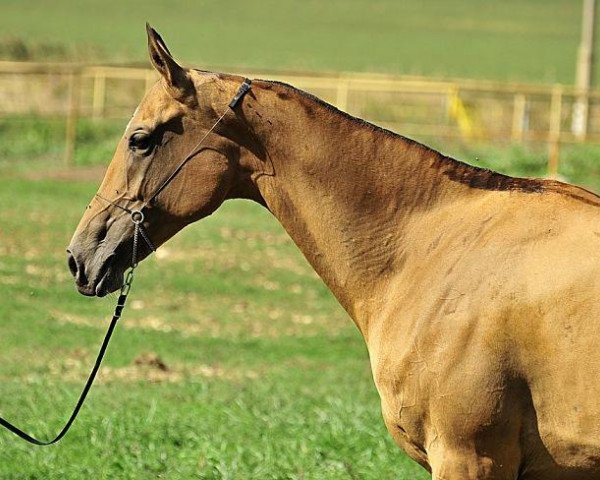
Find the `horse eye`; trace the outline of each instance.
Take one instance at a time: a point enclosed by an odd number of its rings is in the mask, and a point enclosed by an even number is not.
[[[134,151],[138,151],[140,153],[147,153],[149,150],[152,144],[150,135],[145,132],[138,131],[132,134],[129,139],[129,148]]]

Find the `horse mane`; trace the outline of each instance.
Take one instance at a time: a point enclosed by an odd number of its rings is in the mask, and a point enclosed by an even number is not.
[[[451,180],[465,184],[477,189],[494,190],[517,190],[525,192],[540,192],[544,190],[545,181],[541,179],[513,177],[496,172],[486,168],[477,167],[445,155],[440,152],[417,141],[371,123],[341,110],[310,93],[306,92],[284,82],[267,80],[259,80],[270,86],[279,87],[298,96],[304,100],[324,108],[333,114],[362,128],[367,128],[376,135],[380,135],[400,140],[408,148],[419,150],[422,156],[429,161],[432,167],[437,169]]]

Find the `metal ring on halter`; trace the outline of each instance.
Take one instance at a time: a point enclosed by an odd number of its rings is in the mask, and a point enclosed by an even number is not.
[[[139,210],[132,210],[131,213],[131,219],[134,224],[139,225],[143,222],[145,218],[143,213]]]

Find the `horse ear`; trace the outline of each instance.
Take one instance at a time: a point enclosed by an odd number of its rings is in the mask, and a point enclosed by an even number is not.
[[[146,22],[146,27],[150,60],[154,67],[167,82],[174,97],[182,102],[195,96],[195,91],[193,83],[186,69],[182,67],[175,61],[161,36]]]

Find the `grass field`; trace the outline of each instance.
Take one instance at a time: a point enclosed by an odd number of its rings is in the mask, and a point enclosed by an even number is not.
[[[0,432],[0,479],[164,478],[229,479],[425,479],[430,477],[395,446],[384,427],[364,345],[355,327],[273,218],[255,204],[231,201],[212,217],[185,230],[139,268],[128,309],[119,326],[98,381],[71,433],[57,446],[42,449],[28,446],[8,432]],[[163,33],[176,56],[193,65],[292,69],[381,71],[538,82],[572,82],[579,29],[580,3],[572,0],[434,0],[370,1],[366,0],[230,2],[60,0],[51,4],[38,0],[0,0],[0,58],[75,59],[146,62],[144,23],[147,19]],[[127,121],[79,121],[76,160],[79,169],[63,173],[64,119],[0,118],[0,414],[38,437],[51,437],[64,423],[88,373],[114,306],[114,298],[90,299],[77,294],[66,265],[64,249],[98,182],[87,180],[89,168],[106,165]],[[451,156],[512,174],[536,176],[545,174],[546,151],[516,147],[470,147],[422,138]],[[600,148],[584,146],[564,146],[560,174],[571,181],[600,192]]]
[[[322,479],[429,478],[396,447],[384,428],[364,345],[354,326],[274,220],[263,210],[246,202],[231,202],[214,216],[182,233],[139,269],[130,307],[119,327],[98,382],[70,435],[58,446],[42,449],[28,446],[6,431],[0,434],[0,478],[28,479],[79,478]],[[2,324],[0,356],[0,414],[35,435],[48,438],[60,428],[80,391],[111,313],[114,299],[87,299],[76,293],[65,263],[64,249],[85,205],[97,187],[95,182],[76,180],[90,166],[105,164],[123,127],[122,122],[80,123],[77,163],[84,166],[69,173],[74,179],[56,179],[62,154],[63,122],[28,118],[0,120],[0,320]]]
[[[384,428],[363,342],[352,323],[268,212],[248,202],[229,202],[214,216],[185,230],[140,267],[128,310],[120,325],[97,383],[71,434],[58,446],[42,449],[28,446],[6,431],[0,434],[0,479],[105,478],[298,479],[424,479],[430,477],[395,446]],[[48,437],[57,431],[72,407],[90,367],[113,308],[114,298],[88,299],[76,293],[65,263],[64,249],[87,201],[96,190],[96,182],[84,181],[88,167],[60,172],[61,122],[23,119],[0,125],[0,320],[2,324],[0,356],[0,414],[39,436]],[[521,149],[462,149],[471,161],[510,173],[536,175],[543,173],[544,155]],[[122,127],[119,123],[82,124],[78,164],[91,166],[106,162]],[[599,191],[598,149],[580,147],[569,150],[573,178]]]
[[[426,478],[421,469],[407,460],[385,432],[369,370],[366,350],[355,328],[268,213],[244,202],[232,202],[214,217],[188,230],[167,245],[161,254],[141,265],[129,308],[113,342],[99,380],[71,434],[58,446],[43,449],[27,446],[9,433],[0,433],[0,478],[190,478],[213,479],[249,478],[308,479],[369,478]],[[47,437],[57,430],[75,401],[113,307],[113,299],[87,299],[76,293],[65,265],[64,250],[81,211],[97,185],[85,181],[26,180],[21,176],[1,175],[0,188],[0,316],[2,320],[2,347],[0,351],[0,414],[39,436]]]
[[[1,0],[0,10],[0,58],[78,58],[86,60],[146,61],[144,22],[149,21],[163,34],[175,55],[189,64],[198,66],[251,67],[263,70],[271,68],[310,70],[382,71],[386,72],[508,80],[573,83],[581,19],[581,1],[571,0],[375,0],[335,0],[331,1],[267,0],[256,2],[237,0],[222,2],[206,0],[191,2],[184,0],[163,1],[79,0],[60,0],[50,3],[40,0]]]
[[[288,479],[425,479],[430,477],[394,445],[383,424],[363,342],[354,326],[275,221],[264,210],[245,202],[230,202],[214,216],[184,231],[140,267],[127,313],[120,324],[99,379],[72,432],[60,445],[44,449],[27,446],[8,432],[0,432],[0,479],[111,478]],[[83,180],[91,169],[106,164],[126,121],[79,121],[75,170],[61,172],[64,135],[63,119],[0,118],[0,414],[27,430],[47,439],[60,428],[76,399],[90,367],[113,308],[113,299],[88,299],[76,293],[65,263],[64,249],[86,204],[98,183]],[[539,176],[545,173],[546,152],[514,147],[470,147],[434,142],[435,147],[466,161],[517,175]],[[561,173],[570,180],[600,192],[600,148],[575,146],[563,148]]]

